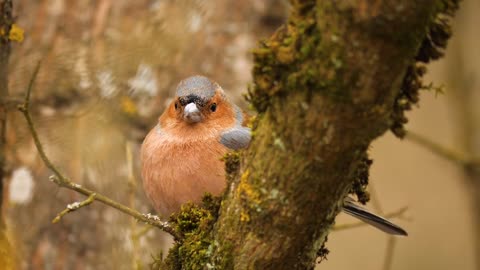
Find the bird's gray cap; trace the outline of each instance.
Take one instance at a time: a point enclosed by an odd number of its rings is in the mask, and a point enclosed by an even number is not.
[[[202,99],[208,99],[212,98],[215,94],[216,89],[219,88],[219,85],[208,78],[203,76],[198,75],[196,76],[192,76],[185,79],[181,81],[177,87],[176,92],[177,97],[183,97],[187,96],[192,95],[196,96]]]

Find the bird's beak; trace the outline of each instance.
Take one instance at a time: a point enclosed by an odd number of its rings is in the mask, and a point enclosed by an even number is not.
[[[184,109],[184,113],[183,116],[184,120],[190,123],[196,123],[201,121],[202,120],[202,116],[196,104],[192,102],[192,103],[187,104]]]

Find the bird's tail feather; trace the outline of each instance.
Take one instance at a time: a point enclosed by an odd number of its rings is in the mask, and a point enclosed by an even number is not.
[[[380,216],[374,214],[368,210],[356,204],[352,199],[347,197],[343,209],[344,212],[365,222],[372,226],[389,234],[396,235],[406,236],[408,235],[406,231],[397,225]]]

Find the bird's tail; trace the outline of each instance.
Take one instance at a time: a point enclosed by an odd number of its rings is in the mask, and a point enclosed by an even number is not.
[[[354,200],[348,197],[347,197],[344,204],[343,209],[344,212],[363,221],[371,225],[380,230],[389,234],[396,235],[406,236],[408,235],[406,231],[397,225],[380,216],[374,214],[368,210],[356,204]]]

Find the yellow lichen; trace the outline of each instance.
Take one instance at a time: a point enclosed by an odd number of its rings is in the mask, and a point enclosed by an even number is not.
[[[242,174],[241,178],[241,182],[243,182],[247,180],[250,174],[250,171],[248,169]]]
[[[15,24],[13,24],[9,34],[9,38],[10,40],[18,42],[22,42],[24,38],[24,29],[21,28]]]
[[[250,220],[250,216],[247,212],[243,211],[240,214],[240,221],[245,222],[249,222]]]
[[[240,192],[240,194],[244,194],[246,200],[255,205],[259,205],[261,201],[259,192],[252,187],[247,181],[250,175],[250,171],[246,170],[241,176],[239,186],[238,188]]]
[[[8,39],[12,41],[21,42],[24,40],[24,29],[15,24],[12,24],[10,31],[8,34]],[[0,35],[4,36],[5,34],[5,30],[3,29],[0,30]]]
[[[277,55],[276,55],[279,62],[283,64],[290,64],[294,62],[295,60],[295,53],[292,48],[283,46],[280,46],[277,51]]]
[[[240,181],[238,187],[239,193],[241,197],[245,204],[243,206],[240,213],[240,222],[251,222],[251,213],[262,211],[260,205],[262,201],[260,192],[253,187],[248,181],[250,175],[250,171],[246,170],[240,177]]]

